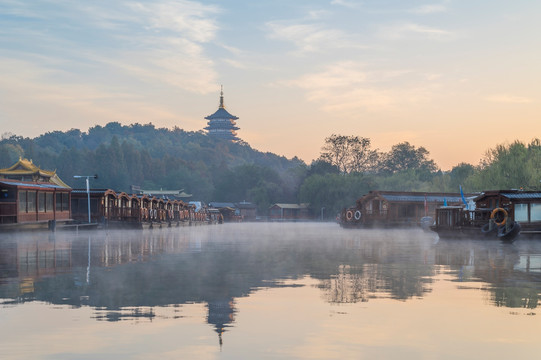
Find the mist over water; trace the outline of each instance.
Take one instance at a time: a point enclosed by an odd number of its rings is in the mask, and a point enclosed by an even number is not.
[[[344,229],[333,223],[242,223],[134,231],[115,231],[0,234],[0,347],[3,351],[2,358],[84,359],[143,358],[147,357],[210,359],[268,358],[327,359],[368,358],[477,358],[481,355],[495,358],[532,356],[541,350],[536,334],[541,328],[538,311],[541,288],[541,242],[520,239],[512,245],[495,241],[440,241],[435,234],[417,229],[356,230]]]

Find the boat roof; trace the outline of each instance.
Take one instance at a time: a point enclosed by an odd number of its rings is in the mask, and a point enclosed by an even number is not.
[[[511,199],[541,199],[541,192],[536,192],[534,193],[504,193],[500,194]]]
[[[381,194],[382,197],[389,201],[398,202],[425,202],[425,198],[427,202],[440,202],[442,203],[446,201],[449,202],[462,202],[462,197],[454,195],[453,196],[431,195],[426,195],[421,194],[417,195],[397,195]],[[472,197],[466,197],[465,196],[466,200],[474,198]]]
[[[537,191],[532,191],[516,190],[492,190],[486,191],[477,197],[475,201],[479,201],[485,197],[502,196],[512,200],[541,200],[541,192]]]
[[[69,191],[72,188],[62,186],[60,185],[49,183],[26,182],[18,181],[10,181],[6,179],[2,179],[1,181],[0,179],[0,184],[4,185],[22,187],[30,187],[40,189],[60,189]]]

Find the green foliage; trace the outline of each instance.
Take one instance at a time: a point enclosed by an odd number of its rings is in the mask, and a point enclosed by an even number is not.
[[[371,149],[371,139],[355,136],[347,136],[334,134],[324,140],[325,142],[319,160],[330,164],[338,168],[341,173],[364,172],[369,172],[373,171],[378,163],[379,155],[377,151]]]
[[[308,176],[313,175],[337,174],[340,173],[338,166],[332,164],[332,163],[319,159],[312,162],[308,171]]]
[[[332,174],[322,175],[317,174],[307,177],[300,188],[299,197],[301,203],[310,203],[311,208],[315,216],[324,206],[324,217],[328,219],[333,219],[339,213],[342,208],[353,205],[357,199],[373,188],[374,184],[371,176],[360,174]]]
[[[466,184],[467,179],[474,175],[476,170],[474,166],[470,164],[465,163],[461,163],[453,167],[451,171],[448,175],[449,179],[446,183],[448,184],[448,188],[456,190],[462,185]]]
[[[475,190],[488,190],[499,189],[522,188],[526,190],[540,189],[541,171],[541,140],[535,139],[529,144],[525,144],[519,141],[516,141],[509,145],[505,145],[501,144],[492,149],[488,150],[478,169],[468,180],[468,185]]]
[[[259,211],[265,212],[272,203],[280,202],[291,202],[296,203],[296,199],[287,198],[284,194],[287,187],[282,179],[276,171],[268,167],[264,167],[256,165],[241,165],[223,172],[217,182],[214,197],[217,201],[230,202],[244,200],[258,204]]]
[[[416,148],[408,142],[403,142],[393,146],[390,152],[382,155],[381,158],[380,169],[386,172],[395,173],[413,169],[431,172],[435,171],[437,167],[434,161],[428,158],[429,152],[423,147]]]
[[[378,185],[377,189],[391,191],[443,191],[443,189],[434,188],[437,183],[432,181],[438,174],[429,172],[423,169],[407,169],[390,174],[380,174],[375,178]]]
[[[200,132],[186,132],[178,128],[171,129],[157,128],[151,124],[134,124],[126,126],[113,122],[103,126],[97,125],[84,132],[74,128],[65,132],[57,131],[46,133],[34,139],[24,138],[5,133],[0,142],[0,167],[10,167],[20,156],[33,159],[34,163],[44,169],[56,169],[58,174],[66,183],[75,188],[85,187],[80,180],[73,179],[73,175],[99,175],[99,179],[90,181],[93,188],[111,188],[117,191],[130,191],[130,185],[139,185],[143,188],[177,190],[183,189],[193,195],[193,199],[207,202],[225,199],[232,202],[241,201],[257,201],[261,209],[266,209],[273,200],[296,203],[298,189],[306,171],[306,165],[296,158],[290,160],[271,153],[263,153],[253,149],[246,142],[234,143],[213,139]]]
[[[496,189],[522,188],[526,190],[541,189],[541,142],[538,138],[527,144],[517,141],[509,145],[498,145],[488,151],[478,167],[462,162],[447,172],[439,170],[424,147],[417,148],[407,142],[397,144],[386,154],[370,148],[370,139],[354,136],[333,135],[326,139],[320,158],[307,167],[299,158],[288,159],[271,153],[264,153],[253,149],[245,142],[232,143],[211,138],[201,132],[187,132],[178,128],[170,129],[157,128],[152,124],[134,124],[127,126],[115,122],[102,126],[96,125],[85,133],[75,128],[65,132],[53,131],[32,139],[5,133],[0,141],[0,167],[9,167],[21,157],[32,159],[35,164],[45,169],[56,169],[59,176],[73,188],[82,188],[85,184],[72,176],[99,174],[99,179],[90,181],[93,188],[107,188],[129,192],[131,185],[138,185],[148,189],[184,190],[193,195],[192,199],[205,201],[236,202],[245,200],[257,204],[260,214],[265,214],[269,206],[277,202],[310,204],[314,216],[319,216],[322,207],[326,219],[331,219],[343,208],[354,204],[357,199],[371,190],[422,191],[438,191],[458,192],[460,185],[468,192]]]
[[[24,152],[23,148],[18,144],[6,143],[2,143],[0,146],[0,168],[5,168],[10,166],[17,162],[19,158],[23,156]]]

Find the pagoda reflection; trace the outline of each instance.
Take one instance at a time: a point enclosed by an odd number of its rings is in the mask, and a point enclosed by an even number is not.
[[[161,317],[178,318],[183,304],[202,304],[207,310],[206,321],[218,335],[219,343],[223,344],[225,332],[234,326],[237,309],[237,300],[261,289],[283,286],[283,281],[308,277],[316,279],[323,298],[329,303],[352,304],[385,298],[401,301],[421,297],[430,292],[434,277],[443,270],[451,273],[455,282],[477,281],[487,283],[490,301],[494,306],[537,308],[541,282],[541,249],[534,242],[508,245],[496,242],[442,241],[436,243],[410,236],[400,236],[396,233],[346,232],[338,239],[323,238],[315,240],[302,237],[259,242],[247,235],[240,240],[221,238],[219,234],[191,229],[180,231],[166,229],[157,231],[87,233],[76,235],[68,233],[42,233],[13,237],[3,235],[0,242],[0,296],[4,303],[18,303],[37,300],[76,307],[89,306],[94,309],[94,318],[99,321],[153,321]],[[159,307],[172,308],[164,316],[155,310]]]

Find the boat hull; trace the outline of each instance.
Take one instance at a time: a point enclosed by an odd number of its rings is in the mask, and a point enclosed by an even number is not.
[[[489,230],[484,228],[474,227],[462,227],[444,228],[435,226],[431,226],[431,230],[437,233],[440,238],[446,239],[475,239],[494,240],[498,239],[502,241],[512,242],[517,238],[520,233],[520,224],[517,222],[513,222],[509,227],[503,226]]]

